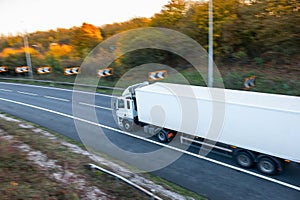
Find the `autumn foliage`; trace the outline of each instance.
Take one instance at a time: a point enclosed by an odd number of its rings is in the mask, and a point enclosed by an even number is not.
[[[269,62],[275,65],[288,64],[293,64],[293,62],[299,62],[300,42],[300,4],[298,0],[213,0],[214,34],[214,47],[215,61],[220,65],[226,64],[230,63],[232,65],[236,64],[241,65],[253,64],[261,66]],[[150,18],[134,18],[125,22],[109,24],[98,27],[92,24],[84,23],[79,27],[74,27],[69,29],[57,28],[56,30],[40,31],[28,34],[29,46],[29,51],[32,58],[33,66],[46,65],[52,66],[56,69],[61,69],[64,67],[79,65],[92,49],[104,40],[114,35],[127,30],[143,27],[163,27],[173,29],[187,35],[195,40],[205,48],[208,48],[208,1],[200,1],[170,0],[168,4],[163,7],[160,12],[155,14]],[[23,40],[21,35],[13,36],[14,35],[6,36],[0,36],[0,64],[9,66],[26,65],[23,44]],[[138,55],[127,55],[119,59],[116,64],[119,66],[132,67],[138,64],[155,60],[159,62],[174,65],[184,65],[179,59],[167,53],[150,50],[146,50]]]

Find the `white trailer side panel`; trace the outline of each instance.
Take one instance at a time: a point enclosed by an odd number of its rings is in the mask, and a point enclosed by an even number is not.
[[[182,85],[163,83],[156,83],[136,90],[137,104],[139,120],[143,122],[167,128],[181,132],[210,139],[224,143],[255,151],[298,162],[300,162],[300,151],[298,150],[300,139],[300,97],[289,96],[240,91],[217,89],[211,89],[204,87]],[[214,96],[213,101],[211,96]]]

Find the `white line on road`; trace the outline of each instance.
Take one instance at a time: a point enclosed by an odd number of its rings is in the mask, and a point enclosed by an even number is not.
[[[0,89],[0,91],[11,92],[12,92],[12,90],[4,89]]]
[[[79,102],[80,105],[90,106],[91,107],[103,109],[110,110],[111,112],[112,109],[111,108],[99,106],[85,103],[83,102]]]
[[[71,100],[60,98],[49,96],[44,96],[45,98],[52,99],[60,101],[68,102]]]
[[[33,96],[38,96],[38,94],[27,92],[17,91],[17,93],[28,95]]]
[[[67,114],[44,108],[25,103],[7,99],[1,98],[0,99],[0,100],[20,105],[25,106],[44,111],[48,112],[62,116],[76,120],[83,122],[103,128],[117,132],[133,137],[138,139],[158,145],[164,147],[192,156],[198,158],[217,164],[231,169],[246,173],[271,182],[276,183],[283,186],[300,191],[300,187],[281,181],[253,172],[234,166],[209,158],[196,154],[164,144],[136,135],[120,130],[101,124],[95,123],[97,122],[92,122],[81,118],[72,116]]]
[[[24,84],[14,83],[0,82],[0,84],[14,85],[19,86],[29,87],[38,88],[48,89],[55,90],[71,92],[83,93],[84,94],[89,94],[97,96],[102,96],[111,98],[115,98],[115,96],[110,95],[106,94],[98,93],[95,92],[95,93],[83,91],[75,90],[74,88],[73,90],[69,89],[60,88],[52,87],[42,86],[34,85]]]

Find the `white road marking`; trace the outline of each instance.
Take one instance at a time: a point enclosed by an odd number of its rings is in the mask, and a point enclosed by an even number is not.
[[[12,92],[12,90],[4,89],[0,89],[0,91],[11,92]]]
[[[110,110],[110,111],[113,109],[109,108],[100,106],[88,104],[83,102],[79,102],[80,105],[90,106],[91,107],[103,109]]]
[[[198,158],[217,164],[231,169],[255,176],[262,179],[267,180],[271,182],[276,183],[283,186],[300,191],[300,187],[281,181],[277,180],[273,178],[269,177],[253,172],[234,166],[209,158],[196,154],[180,149],[165,144],[150,140],[150,139],[139,136],[120,130],[101,124],[83,119],[78,117],[76,117],[63,113],[48,109],[36,106],[29,104],[16,101],[3,98],[0,98],[0,100],[20,105],[40,110],[48,112],[62,116],[76,120],[90,124],[96,126],[110,130],[124,134],[138,139],[158,145],[167,148]]]
[[[115,98],[115,96],[110,95],[106,94],[96,93],[81,91],[77,90],[73,90],[61,88],[51,87],[35,85],[24,84],[14,83],[0,82],[0,84],[15,85],[20,86],[31,87],[40,88],[56,90],[72,92],[75,92],[85,94],[89,94],[97,96],[102,96],[111,98]]]
[[[44,96],[45,98],[52,99],[60,101],[68,102],[71,100],[60,98],[59,98],[51,96]]]
[[[32,96],[38,96],[38,94],[28,92],[18,91],[16,92],[18,93]]]

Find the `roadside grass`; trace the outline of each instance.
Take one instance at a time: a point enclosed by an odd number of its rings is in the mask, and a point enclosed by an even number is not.
[[[2,157],[1,168],[5,168],[1,180],[7,180],[1,183],[2,193],[7,194],[4,196],[11,197],[6,199],[14,199],[23,198],[27,199],[32,198],[39,198],[46,199],[52,196],[56,199],[80,199],[80,191],[71,185],[59,183],[49,178],[48,177],[43,170],[26,160],[24,153],[20,152],[15,148],[11,146],[6,146],[6,149],[1,149],[1,155],[6,157]],[[104,173],[98,172],[94,173],[86,168],[85,165],[91,162],[87,157],[72,153],[58,142],[49,141],[48,139],[23,128],[18,128],[14,125],[4,125],[2,121],[0,126],[16,139],[17,141],[21,141],[33,148],[47,155],[48,159],[57,160],[56,164],[64,167],[73,173],[86,177],[90,184],[95,185],[107,194],[111,195],[116,199],[150,199],[147,196],[121,182],[116,183],[116,179]],[[6,154],[9,149],[14,149],[10,153]],[[9,188],[5,187],[7,184]],[[15,187],[15,189],[10,189]]]
[[[228,89],[241,90],[245,90],[244,79],[253,75],[256,76],[256,82],[254,87],[249,90],[253,91],[267,93],[271,93],[289,95],[300,96],[300,68],[296,66],[288,66],[274,67],[267,64],[264,66],[220,66],[218,69],[221,75],[220,79],[214,78],[214,85],[218,87],[223,84]],[[147,75],[146,71],[137,72],[129,75],[125,75],[120,79],[106,77],[99,79],[81,76],[80,79],[80,83],[109,87],[121,87],[125,89],[129,85],[140,82],[147,81]],[[204,72],[201,74],[193,68],[186,69],[180,70],[178,72],[174,70],[170,71],[167,78],[160,81],[165,82],[206,86],[204,79],[207,75]],[[73,89],[73,86],[69,85],[58,84],[54,82],[52,83],[45,83],[35,82],[29,79],[21,80],[3,80],[9,82],[17,82],[37,85],[41,85],[64,88]],[[48,80],[62,82],[74,83],[76,76],[67,77],[54,74],[48,77],[36,76],[37,79],[42,80]],[[95,91],[102,93],[109,94],[115,93],[114,94],[120,95],[121,91],[110,89],[99,88]],[[95,88],[81,87],[77,86],[74,88],[82,90],[94,92]]]
[[[117,185],[115,178],[112,177],[103,173],[98,172],[94,173],[86,168],[85,165],[92,162],[91,160],[84,156],[70,152],[67,147],[60,145],[60,143],[56,141],[50,141],[46,138],[27,129],[17,127],[12,123],[0,122],[0,127],[13,136],[17,141],[21,141],[34,149],[47,155],[48,159],[55,160],[57,165],[63,166],[63,168],[67,169],[73,173],[86,177],[86,178],[90,184],[95,185],[107,194],[111,195],[117,199],[148,199],[150,198],[120,181]],[[69,185],[58,183],[48,178],[45,174],[42,169],[29,163],[24,157],[24,153],[14,150],[13,155],[9,154],[4,158],[2,158],[1,167],[6,167],[6,172],[12,169],[11,173],[3,173],[2,180],[7,180],[6,183],[2,182],[3,193],[8,193],[7,197],[14,197],[8,199],[27,198],[33,198],[32,194],[37,195],[36,198],[42,197],[49,198],[54,194],[55,199],[80,199],[80,191],[75,188],[71,185]],[[6,190],[5,184],[8,184],[10,187],[15,185],[15,181],[19,187],[15,188],[15,190]],[[3,149],[0,155],[5,155],[7,150]],[[28,191],[28,188],[32,188],[32,192]],[[13,178],[18,177],[18,182]],[[12,167],[11,163],[15,163]],[[23,156],[21,160],[18,159]],[[40,185],[42,181],[44,184]],[[8,145],[7,148],[11,148]],[[35,191],[41,191],[38,193]],[[47,191],[53,191],[50,193]],[[27,194],[24,197],[23,194]]]
[[[189,199],[202,200],[207,199],[207,198],[203,196],[195,195],[195,193],[177,185],[170,182],[157,176],[149,175],[151,174],[148,174],[144,175],[152,181],[172,191],[176,191],[178,193],[188,197],[192,197]]]
[[[27,160],[25,154],[18,149],[12,144],[0,138],[0,181],[0,193],[1,199],[79,199],[79,191],[71,186],[66,187],[66,186],[46,176],[44,172],[39,167],[34,165]]]
[[[12,144],[0,139],[0,180],[5,180],[0,182],[0,195],[5,199],[36,199],[40,198],[45,199],[81,199],[82,192],[72,184],[64,184],[48,177],[52,170],[45,170],[27,160],[26,155],[13,146],[20,141],[26,144],[35,150],[47,155],[47,160],[55,160],[57,165],[62,166],[62,168],[85,178],[90,185],[95,186],[105,193],[117,199],[149,199],[151,198],[111,176],[99,171],[93,171],[86,168],[86,164],[95,162],[86,156],[72,152],[68,147],[61,145],[61,142],[57,140],[52,140],[33,130],[36,129],[45,130],[61,140],[77,145],[83,149],[83,145],[61,135],[27,122],[21,120],[25,127],[21,127],[15,122],[9,122],[4,120],[0,120],[0,129],[3,130],[13,137],[15,142]],[[189,199],[197,199],[201,200],[205,198],[186,189],[169,182],[151,174],[142,174],[142,176],[169,190],[173,191]],[[96,163],[98,165],[109,170],[107,166]],[[172,199],[167,197],[156,194],[165,199]],[[111,161],[115,160],[103,155]],[[122,166],[126,165],[122,163]]]

